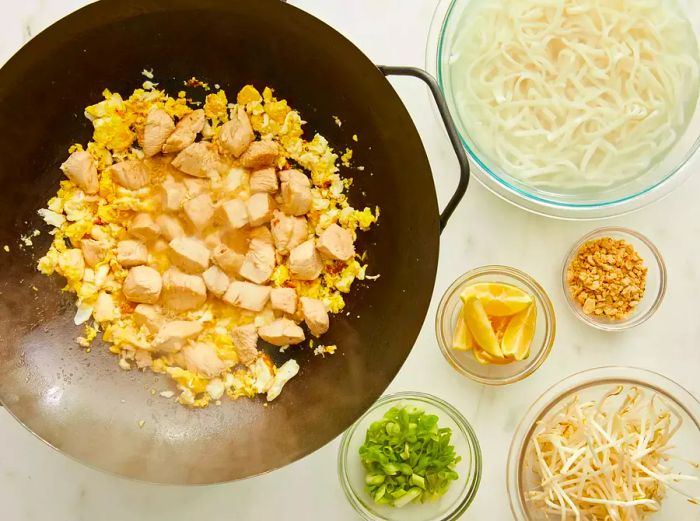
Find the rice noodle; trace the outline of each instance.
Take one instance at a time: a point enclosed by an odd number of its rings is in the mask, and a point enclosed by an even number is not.
[[[680,138],[692,115],[698,95],[698,46],[690,23],[665,0],[476,0],[476,7],[466,10],[451,56],[450,75],[459,109],[473,143],[496,166],[530,185],[547,188],[607,187],[642,174]]]

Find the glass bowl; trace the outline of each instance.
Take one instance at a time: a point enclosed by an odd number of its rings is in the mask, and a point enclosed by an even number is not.
[[[660,306],[666,291],[666,269],[662,256],[656,247],[644,236],[632,230],[620,227],[605,227],[594,230],[580,239],[571,249],[564,262],[562,270],[562,282],[564,294],[570,308],[577,317],[587,324],[604,331],[619,331],[631,328],[648,320]],[[621,320],[612,320],[584,313],[581,305],[574,299],[569,290],[567,280],[567,268],[585,242],[603,237],[609,237],[615,239],[621,239],[632,245],[644,261],[648,269],[645,292],[640,303],[629,316]]]
[[[344,492],[351,505],[362,518],[371,521],[439,521],[456,520],[466,511],[476,495],[480,482],[482,470],[482,460],[480,447],[473,429],[461,413],[452,406],[439,398],[427,394],[411,392],[402,392],[382,397],[354,424],[343,434],[338,455],[338,468],[339,478]],[[375,504],[365,489],[365,471],[359,456],[359,448],[364,443],[366,432],[371,423],[380,419],[393,406],[411,405],[421,408],[428,414],[436,414],[439,418],[438,426],[451,428],[452,432],[451,443],[462,460],[455,466],[460,478],[453,482],[445,494],[437,501],[420,504],[412,503],[401,508]]]
[[[540,367],[551,351],[555,337],[556,327],[555,313],[551,301],[542,287],[527,274],[514,268],[496,265],[491,265],[478,268],[466,273],[453,282],[443,296],[439,304],[436,316],[436,335],[441,352],[450,365],[462,374],[484,384],[501,385],[513,383],[524,379]],[[461,307],[460,293],[465,286],[483,282],[503,282],[518,287],[534,297],[537,308],[536,328],[529,357],[521,361],[516,361],[503,365],[484,365],[477,361],[471,351],[457,351],[452,348],[452,339]]]
[[[698,107],[699,99],[689,100],[692,117],[677,142],[641,175],[620,185],[605,189],[566,191],[562,189],[540,189],[522,182],[510,173],[499,167],[477,145],[470,130],[470,122],[464,120],[458,108],[455,91],[456,82],[451,73],[450,60],[454,53],[461,22],[477,4],[486,0],[441,0],[435,11],[426,50],[426,64],[428,71],[436,75],[464,145],[474,166],[473,174],[480,183],[499,197],[519,207],[538,214],[563,219],[580,220],[597,219],[621,215],[634,211],[650,204],[669,194],[691,175],[694,169],[687,164],[700,145],[700,111]],[[700,32],[700,11],[695,0],[677,0],[676,4],[690,22],[697,39]]]
[[[604,393],[617,386],[635,386],[644,391],[658,394],[666,405],[675,410],[682,419],[682,425],[673,438],[673,455],[682,456],[685,462],[673,458],[670,462],[675,471],[700,477],[700,471],[694,463],[700,462],[700,402],[687,390],[664,376],[644,369],[625,367],[601,367],[577,373],[568,377],[546,390],[526,412],[515,431],[508,455],[507,470],[507,486],[511,510],[515,521],[549,521],[560,520],[558,516],[548,516],[537,510],[526,498],[527,491],[537,487],[539,481],[528,465],[531,438],[538,422],[577,392],[583,401],[590,399],[599,399]],[[700,515],[700,506],[690,503],[681,495],[669,489],[658,513],[651,516],[654,521],[676,521],[698,519]],[[700,493],[700,481],[680,481],[680,487],[697,498]]]

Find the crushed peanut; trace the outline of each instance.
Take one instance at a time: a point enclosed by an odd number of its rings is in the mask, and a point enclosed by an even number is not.
[[[582,307],[583,313],[613,320],[622,320],[635,310],[642,299],[646,285],[647,268],[644,261],[630,244],[623,240],[605,237],[588,241],[581,246],[567,269],[567,282],[572,296]]]

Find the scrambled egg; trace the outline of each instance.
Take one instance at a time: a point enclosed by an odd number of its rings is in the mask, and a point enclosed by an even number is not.
[[[38,268],[44,275],[61,274],[66,280],[65,290],[77,295],[75,324],[84,324],[84,332],[76,341],[87,349],[100,332],[124,370],[138,368],[168,375],[180,390],[178,401],[184,405],[200,408],[225,395],[232,399],[266,394],[269,401],[279,395],[284,383],[297,374],[299,368],[294,359],[277,368],[263,352],[249,365],[241,364],[229,331],[235,326],[268,321],[273,313],[255,315],[223,305],[211,296],[202,307],[170,318],[198,321],[203,327],[195,340],[215,346],[217,358],[226,365],[226,370],[214,378],[188,369],[181,354],[157,351],[152,348],[155,332],[134,317],[135,304],[126,298],[122,290],[129,270],[117,260],[116,243],[129,238],[127,225],[137,212],[154,212],[159,204],[158,184],[164,178],[159,169],[168,168],[154,160],[150,163],[154,176],[151,185],[131,191],[117,184],[111,174],[110,166],[131,159],[144,160],[142,144],[147,114],[157,107],[178,121],[193,111],[183,91],[173,98],[148,81],[147,88],[137,89],[127,98],[107,90],[103,91],[104,100],[84,109],[94,128],[92,140],[86,145],[75,143],[68,153],[86,151],[95,163],[99,180],[97,193],[88,194],[71,180],[63,179],[56,194],[39,213],[52,228],[53,241],[48,251],[38,262]],[[351,182],[338,176],[338,156],[323,137],[317,134],[309,141],[303,139],[302,117],[283,100],[275,99],[272,89],[266,87],[261,94],[253,85],[246,85],[235,95],[235,103],[230,103],[223,89],[207,94],[203,109],[207,120],[201,133],[204,139],[214,139],[224,123],[233,118],[239,108],[244,108],[256,133],[263,139],[273,139],[282,147],[277,166],[283,168],[290,161],[307,171],[312,182],[313,202],[311,211],[306,215],[310,233],[320,233],[333,224],[338,224],[351,232],[354,241],[358,230],[365,231],[377,221],[379,211],[366,208],[358,210],[351,207],[344,192]],[[364,255],[356,255],[348,261],[324,260],[322,276],[312,281],[294,279],[285,263],[276,265],[270,279],[271,286],[294,288],[299,295],[320,299],[331,313],[339,313],[345,307],[344,294],[348,293],[354,281],[365,279]],[[84,238],[109,246],[97,265],[88,266],[80,250]],[[170,266],[167,256],[151,252],[149,264],[162,273]],[[317,354],[334,353],[337,346],[318,346]],[[184,83],[209,90],[209,86],[193,78]],[[340,161],[348,165],[353,152],[347,148]],[[172,392],[164,391],[161,396],[173,396]]]

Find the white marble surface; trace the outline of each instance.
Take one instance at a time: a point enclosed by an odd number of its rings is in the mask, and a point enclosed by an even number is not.
[[[548,386],[568,374],[590,367],[615,364],[635,365],[661,371],[700,396],[700,351],[697,345],[700,327],[696,309],[700,293],[699,246],[700,228],[700,176],[695,176],[676,193],[644,211],[608,222],[632,227],[651,237],[663,254],[670,272],[666,300],[652,320],[629,333],[601,334],[578,322],[565,306],[559,280],[562,258],[572,243],[596,224],[559,222],[525,213],[497,199],[474,182],[442,237],[440,264],[433,302],[413,352],[389,390],[416,390],[434,393],[456,405],[472,423],[482,443],[484,471],[480,492],[464,519],[484,521],[510,520],[505,487],[505,461],[512,430],[526,407]],[[47,448],[0,409],[0,520],[105,521],[137,520],[248,519],[350,520],[357,518],[345,500],[336,478],[337,440],[303,460],[269,475],[233,484],[197,488],[150,486],[115,478],[87,468]],[[433,325],[437,300],[453,279],[468,269],[495,262],[522,268],[537,278],[550,293],[559,316],[556,346],[545,365],[526,381],[504,388],[482,387],[458,375],[445,363],[436,346]],[[426,39],[435,0],[300,0],[293,2],[339,29],[378,63],[423,65]],[[88,2],[83,0],[0,0],[0,63],[10,57],[23,43],[55,20]],[[441,201],[445,202],[456,181],[456,162],[423,88],[408,78],[394,82],[413,116],[428,151]],[[688,168],[699,168],[697,160]]]

